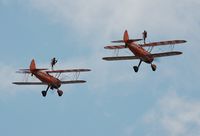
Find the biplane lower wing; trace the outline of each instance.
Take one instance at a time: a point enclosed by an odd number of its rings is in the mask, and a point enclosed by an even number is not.
[[[177,51],[173,51],[171,52],[167,52],[159,53],[151,54],[154,58],[163,57],[171,56],[178,55],[182,54],[182,52]]]
[[[20,85],[48,85],[48,84],[41,82],[13,82],[13,84]],[[61,81],[61,84],[71,84],[80,83],[84,83],[87,81],[83,80],[71,80],[67,81]]]
[[[73,80],[69,81],[61,81],[61,84],[70,84],[81,83],[85,83],[87,81],[83,80]]]
[[[20,85],[48,85],[48,84],[41,82],[13,82],[13,84]]]
[[[123,60],[127,60],[140,59],[139,57],[135,56],[118,56],[116,57],[104,57],[103,60],[112,61]]]
[[[110,50],[115,49],[125,49],[126,48],[125,45],[114,45],[116,46],[108,45],[110,46],[105,46],[104,49],[112,49]]]
[[[169,41],[165,41],[155,42],[143,44],[140,44],[140,46],[144,47],[153,46],[157,46],[166,45],[170,45],[179,44],[187,42],[186,40],[173,40]]]
[[[129,60],[140,59],[140,57],[134,56],[118,56],[116,57],[104,57],[103,60],[111,61],[124,60]],[[182,52],[174,51],[170,52],[166,52],[160,53],[151,54],[151,56],[155,57],[153,58],[164,57],[178,55],[182,54]]]

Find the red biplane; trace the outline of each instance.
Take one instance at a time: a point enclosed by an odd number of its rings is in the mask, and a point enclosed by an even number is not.
[[[128,48],[135,56],[118,56],[118,53],[116,56],[112,57],[104,57],[103,60],[111,61],[124,60],[129,60],[138,59],[139,61],[139,62],[138,66],[133,66],[134,71],[137,73],[142,62],[144,62],[150,64],[153,71],[157,70],[156,69],[156,65],[152,63],[154,60],[154,58],[170,56],[178,55],[182,54],[182,52],[176,51],[165,52],[159,53],[151,53],[153,47],[157,46],[168,45],[172,45],[184,43],[187,41],[183,40],[179,40],[163,41],[158,42],[146,43],[145,40],[147,36],[147,32],[145,30],[144,32],[143,39],[129,39],[129,36],[127,30],[124,33],[123,40],[113,41],[111,42],[116,43],[125,43],[124,45],[106,46],[103,48],[107,49],[116,50]],[[144,44],[139,44],[135,42],[140,41],[142,41],[140,40],[144,40]],[[144,49],[143,47],[152,47],[148,50]]]
[[[44,68],[40,69],[36,68],[36,65],[34,59],[31,61],[30,68],[31,69],[20,69],[17,73],[31,74],[32,77],[33,75],[41,81],[42,82],[37,81],[39,82],[32,81],[34,82],[22,81],[24,82],[13,82],[13,84],[20,85],[47,85],[47,89],[44,91],[42,91],[42,95],[45,97],[49,88],[53,90],[54,89],[56,89],[59,97],[63,95],[63,91],[58,89],[60,88],[62,84],[69,84],[80,83],[84,83],[87,81],[83,80],[78,80],[80,73],[81,72],[85,72],[92,71],[89,69],[76,69],[58,70],[49,70]],[[59,78],[62,73],[74,73],[74,78],[73,80],[61,81]],[[54,76],[49,74],[54,74],[52,73],[57,74]]]

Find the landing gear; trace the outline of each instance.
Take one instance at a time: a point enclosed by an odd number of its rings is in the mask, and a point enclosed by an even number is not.
[[[134,71],[137,72],[138,72],[138,67],[137,66],[133,66]]]
[[[137,72],[138,72],[140,66],[142,62],[142,61],[141,59],[138,65],[139,66],[133,66],[134,71]]]
[[[45,91],[43,91],[41,92],[43,97],[46,97],[47,92]]]
[[[151,67],[153,71],[156,71],[156,65],[155,64],[151,64]]]
[[[41,92],[43,97],[46,97],[48,89],[51,87],[49,85],[46,90],[47,91],[43,91]]]
[[[58,96],[62,96],[63,95],[63,91],[61,90],[57,90]]]

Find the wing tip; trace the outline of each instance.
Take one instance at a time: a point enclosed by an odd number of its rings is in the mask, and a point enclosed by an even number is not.
[[[178,56],[179,55],[183,54],[183,52],[178,51],[176,52]]]
[[[111,41],[111,43],[124,43],[124,41],[122,40],[113,40],[115,41]]]
[[[91,69],[85,69],[85,72],[93,71]]]
[[[104,57],[101,59],[108,61],[109,61],[109,57]]]

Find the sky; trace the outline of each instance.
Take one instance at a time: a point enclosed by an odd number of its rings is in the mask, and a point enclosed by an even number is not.
[[[199,69],[200,65],[199,42],[200,25],[199,10],[200,2],[197,0],[170,0],[166,1],[160,0],[149,1],[141,0],[124,0],[123,2],[119,0],[77,0],[73,1],[65,0],[0,0],[0,59],[0,130],[2,136],[34,136],[42,136],[46,135],[51,136],[59,135],[64,136],[68,135],[73,136],[150,136],[160,135],[165,136],[195,136],[200,135],[200,95],[199,88],[200,74]],[[186,44],[176,46],[173,50],[182,51],[183,55],[159,59],[154,62],[157,66],[156,72],[152,71],[150,65],[142,64],[138,73],[134,72],[132,66],[138,65],[138,61],[105,62],[101,58],[107,56],[112,56],[113,52],[107,51],[103,47],[110,44],[111,40],[121,40],[123,33],[126,28],[129,32],[129,36],[133,38],[141,38],[143,29],[148,31],[148,42],[164,40],[183,39],[187,40]],[[63,97],[58,97],[56,92],[52,91],[48,92],[47,97],[43,98],[40,91],[47,89],[45,86],[17,86],[12,84],[13,81],[20,81],[25,77],[14,72],[21,68],[28,68],[31,61],[34,58],[38,67],[50,67],[50,60],[54,57],[58,58],[58,63],[54,69],[83,68],[91,68],[92,72],[80,74],[80,79],[88,80],[86,84],[72,85],[64,85],[60,88],[64,91]],[[130,51],[124,50],[120,52],[121,55],[131,55]],[[158,52],[170,49],[159,47],[153,51]]]

